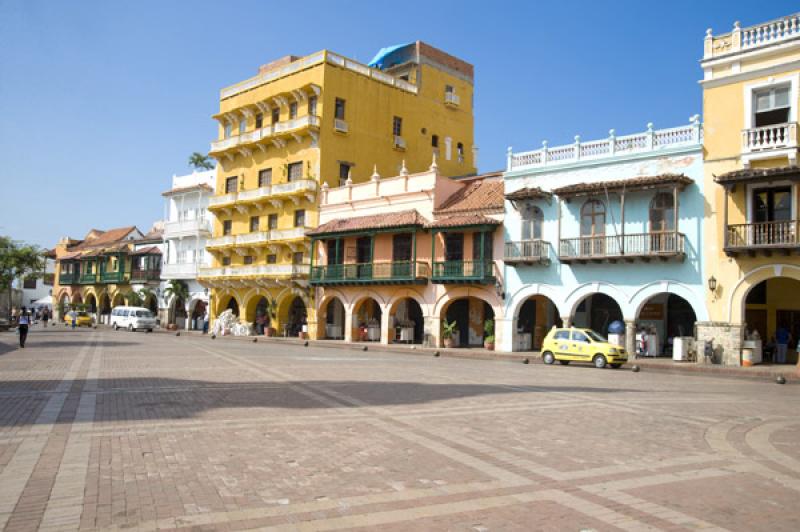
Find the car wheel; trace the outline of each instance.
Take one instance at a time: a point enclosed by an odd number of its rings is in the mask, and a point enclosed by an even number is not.
[[[116,322],[112,325],[113,330],[116,331],[117,331],[119,327],[118,326]]]
[[[128,332],[133,332],[134,330],[132,324],[129,324],[127,328]]]
[[[559,363],[562,365],[567,365],[571,362],[568,360],[559,360]]]
[[[552,352],[547,351],[543,353],[542,357],[545,364],[552,364],[555,362],[555,358]]]
[[[148,334],[149,333],[151,333],[154,331],[152,330],[154,329],[151,328],[147,329]]]
[[[610,366],[611,368],[616,369],[620,368],[623,365],[620,363],[611,363]]]
[[[599,369],[602,369],[606,367],[607,363],[606,357],[598,353],[593,359],[594,366]]]

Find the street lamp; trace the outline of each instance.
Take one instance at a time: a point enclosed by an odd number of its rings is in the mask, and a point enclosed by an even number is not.
[[[717,282],[716,278],[712,275],[708,280],[708,287],[709,289],[712,293],[716,291],[717,287]]]

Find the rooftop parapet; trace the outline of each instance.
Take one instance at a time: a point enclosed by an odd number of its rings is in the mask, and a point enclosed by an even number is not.
[[[713,36],[711,27],[707,30],[704,42],[704,55],[702,59],[706,60],[738,52],[767,47],[790,40],[800,38],[800,12],[791,15],[741,29],[739,21],[734,23],[732,32]]]

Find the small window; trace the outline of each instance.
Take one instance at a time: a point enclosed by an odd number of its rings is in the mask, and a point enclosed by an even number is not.
[[[521,215],[522,220],[522,240],[537,240],[542,238],[543,213],[539,207],[534,205],[527,205],[523,207]]]
[[[438,135],[433,134],[431,138],[431,146],[434,148],[438,148],[439,146],[439,139]]]
[[[569,331],[567,330],[558,330],[554,335],[554,340],[569,340]]]
[[[454,87],[450,85],[445,85],[445,92],[448,94],[452,94],[456,91],[454,91]]]
[[[245,265],[249,265],[253,264],[254,260],[254,257],[249,255],[248,256],[244,256],[243,261],[243,262]]]
[[[457,152],[458,162],[464,162],[464,148],[463,144],[460,142],[458,143],[457,144]]]
[[[268,229],[271,230],[276,230],[278,227],[278,215],[276,214],[269,214],[268,217]]]
[[[335,98],[335,118],[341,120],[345,120],[345,107],[346,101],[340,98]]]
[[[270,168],[268,169],[264,169],[259,171],[258,178],[258,187],[264,187],[272,185],[272,169]]]
[[[252,216],[251,215],[249,224],[250,228],[250,232],[257,232],[259,229],[259,216]]]
[[[231,235],[232,231],[232,220],[224,220],[223,223],[223,235]]]
[[[289,119],[293,119],[297,117],[297,114],[298,106],[297,102],[291,102],[289,105]]]
[[[395,116],[394,118],[393,116],[393,124],[392,129],[394,137],[395,136],[402,136],[402,118],[400,117]]]
[[[340,163],[339,168],[339,186],[344,186],[347,180],[350,176],[351,165],[347,163]]]
[[[581,225],[580,232],[582,237],[601,236],[605,234],[605,206],[603,202],[595,199],[591,199],[586,201],[582,207],[581,212]]]
[[[303,264],[304,254],[303,252],[294,252],[292,256],[292,264],[298,265]]]
[[[305,209],[299,209],[294,211],[294,227],[305,227]]]
[[[37,283],[37,279],[35,278],[25,278],[23,281],[23,288],[26,289],[36,289]]]
[[[317,96],[311,96],[308,100],[308,114],[314,116],[317,114],[317,106],[318,100]]]
[[[276,264],[277,262],[277,255],[275,254],[270,254],[268,255],[267,256],[267,264]]]
[[[663,232],[674,231],[674,207],[672,194],[662,192],[655,195],[650,205],[650,228],[651,232]]]
[[[288,164],[287,175],[287,179],[289,182],[298,180],[303,178],[303,162],[297,162]]]
[[[589,343],[589,338],[583,333],[579,331],[573,331],[572,334],[572,340],[575,341],[580,342]]]
[[[224,138],[228,138],[232,136],[232,124],[229,123],[225,125],[224,130]]]
[[[789,120],[790,107],[789,92],[789,87],[784,86],[757,91],[753,93],[754,103],[754,126],[759,127],[787,123]]]
[[[225,194],[231,193],[235,193],[237,190],[237,177],[233,176],[225,179]]]
[[[246,122],[244,119],[239,122],[239,134],[243,134],[246,130]]]
[[[263,114],[259,113],[255,115],[255,128],[260,130],[263,126]]]
[[[225,266],[230,266],[231,262],[231,258],[229,257],[223,257],[222,260],[222,265]]]
[[[280,109],[278,108],[273,108],[271,111],[271,121],[273,125],[280,121]]]

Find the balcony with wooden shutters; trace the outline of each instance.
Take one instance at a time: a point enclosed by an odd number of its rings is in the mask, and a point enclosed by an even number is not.
[[[680,174],[665,174],[654,176],[645,176],[624,180],[574,184],[556,189],[551,192],[558,197],[558,217],[561,217],[562,201],[569,203],[577,199],[584,201],[597,200],[604,204],[614,198],[619,198],[620,221],[611,224],[617,231],[613,234],[596,234],[588,236],[569,237],[559,234],[558,257],[560,262],[570,264],[630,262],[671,261],[684,261],[687,255],[685,235],[677,230],[679,223],[680,191],[693,183],[692,179]],[[626,233],[626,198],[630,201],[651,201],[658,195],[667,195],[667,200],[671,196],[672,219],[667,221],[670,228],[666,230],[653,230],[651,226],[650,232]],[[643,192],[652,192],[652,194],[640,194]],[[636,192],[636,196],[629,195]]]
[[[800,187],[800,166],[788,166],[764,169],[743,169],[716,176],[714,180],[724,188],[723,210],[724,230],[724,240],[723,247],[726,254],[732,257],[743,255],[752,257],[757,255],[770,256],[774,254],[789,255],[800,252],[800,221],[797,214],[798,194]],[[764,192],[782,190],[789,204],[780,216],[776,212],[769,213],[760,220],[751,218],[754,213],[745,212],[741,222],[732,223],[730,217],[731,205],[748,205],[748,200],[756,201],[746,195]]]

